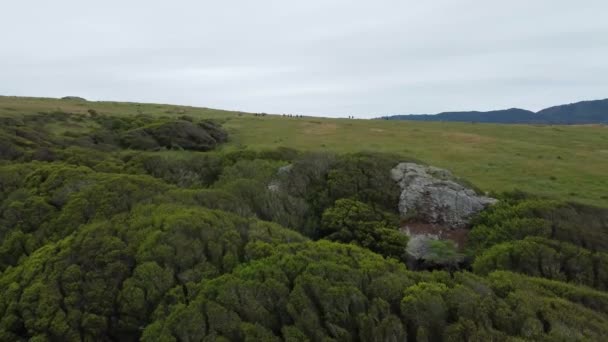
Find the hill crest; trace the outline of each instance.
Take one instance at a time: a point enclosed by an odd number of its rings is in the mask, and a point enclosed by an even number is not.
[[[385,116],[380,119],[395,120],[433,121],[474,122],[492,123],[529,124],[591,124],[608,123],[608,99],[601,100],[584,101],[568,104],[549,107],[536,112],[518,108],[513,108],[501,110],[485,111],[467,111],[445,112],[434,114],[417,114]]]

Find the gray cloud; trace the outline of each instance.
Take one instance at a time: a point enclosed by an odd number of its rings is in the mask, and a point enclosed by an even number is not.
[[[126,1],[110,0],[96,3],[72,0],[43,1],[21,0],[0,5],[4,15],[0,25],[2,41],[0,49],[0,94],[42,96],[80,95],[95,100],[122,100],[172,103],[241,110],[338,116],[353,115],[364,117],[398,113],[431,113],[445,110],[494,109],[516,106],[534,110],[560,103],[608,97],[608,7],[606,0],[571,1],[563,0],[512,1],[480,0],[391,1],[357,2],[343,0],[294,2],[288,1]]]

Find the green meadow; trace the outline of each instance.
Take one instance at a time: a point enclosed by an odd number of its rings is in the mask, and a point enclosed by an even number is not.
[[[298,118],[279,115],[256,116],[249,113],[170,105],[47,99],[41,98],[0,97],[0,116],[6,116],[57,111],[85,114],[92,110],[105,115],[132,115],[143,114],[163,116],[186,115],[217,120],[229,131],[231,141],[222,149],[270,149],[282,146],[304,150],[320,150],[338,152],[370,151],[392,153],[448,169],[485,191],[504,191],[516,189],[560,199],[608,207],[608,127],[600,125],[576,126],[522,125],[366,120],[307,117]],[[76,124],[71,127],[57,127],[57,130],[87,130],[95,127],[83,127]]]

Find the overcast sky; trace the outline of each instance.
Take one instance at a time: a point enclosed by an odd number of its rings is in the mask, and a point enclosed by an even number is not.
[[[180,104],[259,112],[368,117],[390,114],[431,113],[449,110],[485,110],[515,107],[537,110],[547,106],[589,99],[608,98],[608,0],[435,0],[355,1],[309,0],[305,1],[265,0],[186,1],[122,0],[87,1],[79,0],[5,0],[0,5],[0,95],[55,96],[77,95],[92,100],[117,100]]]

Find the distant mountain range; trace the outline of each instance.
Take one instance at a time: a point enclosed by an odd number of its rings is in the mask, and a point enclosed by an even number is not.
[[[398,120],[429,121],[475,122],[492,123],[533,124],[595,124],[599,123],[608,124],[608,99],[602,100],[586,101],[546,108],[537,112],[516,108],[483,112],[477,111],[449,112],[445,112],[437,114],[425,114],[395,115],[382,117],[379,119]]]

